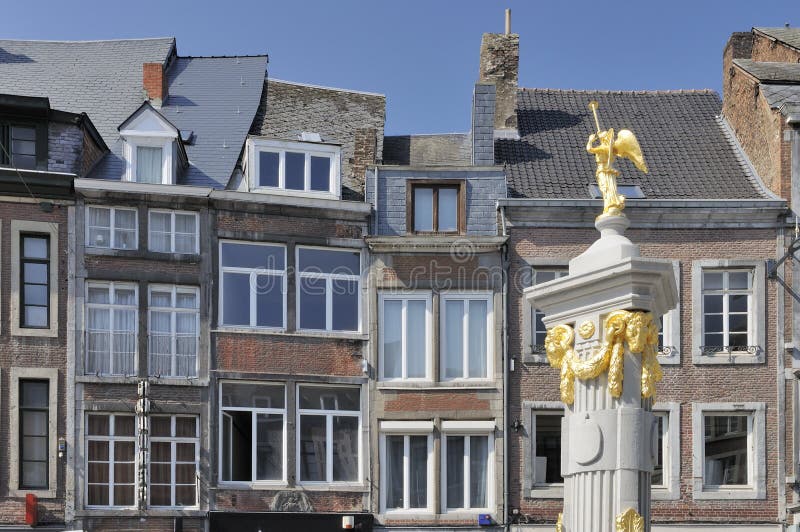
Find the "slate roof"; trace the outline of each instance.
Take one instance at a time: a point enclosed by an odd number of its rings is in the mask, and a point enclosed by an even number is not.
[[[445,134],[415,135],[386,136],[384,140],[383,163],[389,165],[409,165],[414,166],[441,165],[464,166],[471,165],[472,151],[471,137],[469,133],[449,133]]]
[[[777,84],[762,84],[760,87],[761,93],[769,104],[771,108],[779,108],[785,104],[790,105],[800,103],[800,84],[791,85]]]
[[[794,48],[800,49],[800,28],[788,27],[755,27],[753,29],[764,34],[784,43]]]
[[[586,105],[596,99],[600,105],[599,114],[602,127],[630,128],[638,138],[650,171],[647,175],[640,173],[629,160],[619,160],[617,166],[621,173],[619,184],[638,184],[648,198],[693,199],[751,199],[772,197],[760,183],[729,130],[719,116],[722,103],[714,91],[648,91],[626,92],[523,89],[518,91],[517,108],[520,139],[495,139],[495,155],[497,164],[505,164],[510,197],[547,198],[589,198],[588,185],[594,183],[595,159],[585,151],[588,137],[595,129],[591,112]]]
[[[763,83],[778,83],[782,82],[795,83],[800,83],[800,64],[796,63],[774,62],[764,62],[754,61],[750,59],[734,59],[732,62],[756,78]]]
[[[117,127],[143,102],[142,83],[142,64],[146,62],[164,62],[175,47],[175,38],[155,38],[105,41],[32,41],[0,40],[0,93],[28,96],[48,97],[52,108],[78,113],[86,112],[109,147],[117,140]]]

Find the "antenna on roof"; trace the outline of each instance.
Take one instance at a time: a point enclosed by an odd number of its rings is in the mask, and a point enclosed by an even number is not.
[[[512,9],[509,8],[505,9],[505,34],[508,35],[511,33],[511,10]]]

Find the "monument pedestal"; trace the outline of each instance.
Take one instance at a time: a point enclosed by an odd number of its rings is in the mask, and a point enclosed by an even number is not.
[[[595,222],[602,235],[588,250],[570,262],[568,276],[527,289],[524,296],[545,314],[544,322],[549,331],[546,344],[550,363],[560,371],[562,400],[566,406],[562,427],[562,452],[561,469],[564,480],[564,502],[562,530],[566,532],[606,532],[649,530],[651,474],[657,451],[657,428],[651,410],[656,381],[662,376],[657,360],[658,318],[677,304],[677,290],[671,262],[640,258],[638,247],[622,234],[629,224],[627,217],[602,215]]]

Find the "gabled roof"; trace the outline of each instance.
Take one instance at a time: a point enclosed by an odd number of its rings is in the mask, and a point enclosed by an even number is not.
[[[650,170],[648,175],[641,174],[628,159],[618,160],[619,184],[638,184],[647,198],[704,199],[773,198],[754,173],[730,131],[720,117],[721,103],[717,94],[710,90],[692,91],[647,91],[627,92],[523,89],[518,92],[517,105],[520,139],[495,139],[496,162],[506,166],[510,197],[545,198],[589,198],[588,186],[596,182],[594,158],[586,152],[586,142],[595,129],[588,101],[598,100],[601,127],[629,128],[636,134]]]
[[[796,63],[774,62],[764,62],[754,61],[750,59],[734,59],[733,63],[738,66],[763,83],[800,83],[800,64]]]
[[[800,84],[787,85],[779,84],[763,84],[760,88],[762,94],[771,108],[779,108],[785,105],[791,105],[800,103]]]
[[[789,46],[800,50],[800,28],[788,27],[754,27],[753,30],[783,43]]]

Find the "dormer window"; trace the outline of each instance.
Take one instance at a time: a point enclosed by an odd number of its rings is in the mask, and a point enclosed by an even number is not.
[[[136,146],[136,181],[142,183],[162,183],[163,179],[163,148],[159,147],[143,146]]]
[[[126,164],[125,181],[152,184],[175,184],[178,171],[187,164],[180,131],[149,104],[145,103],[120,126],[120,135],[123,141],[123,154]]]
[[[340,194],[340,184],[339,169],[340,149],[338,145],[325,144],[316,142],[298,142],[261,139],[248,139],[248,172],[251,191],[285,194],[317,196],[338,198]]]

